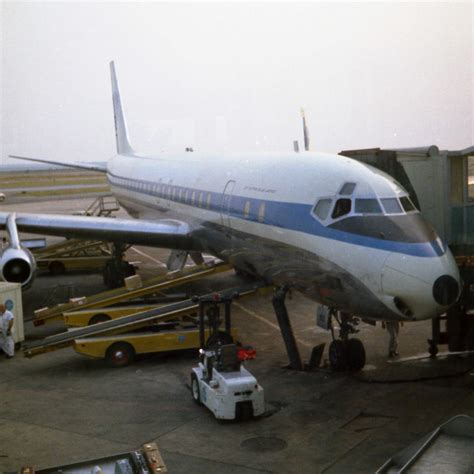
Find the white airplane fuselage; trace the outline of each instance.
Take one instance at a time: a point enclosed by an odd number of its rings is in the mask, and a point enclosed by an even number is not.
[[[192,230],[192,250],[203,251],[230,262],[238,268],[256,274],[274,284],[294,287],[317,302],[363,317],[374,319],[416,320],[430,318],[442,313],[457,299],[461,287],[458,269],[449,250],[417,210],[410,208],[406,191],[391,178],[375,169],[348,158],[337,155],[314,153],[267,153],[212,155],[189,152],[178,154],[164,154],[151,158],[135,155],[116,155],[108,161],[107,176],[113,192],[122,206],[134,217],[147,220],[174,219],[188,223]]]

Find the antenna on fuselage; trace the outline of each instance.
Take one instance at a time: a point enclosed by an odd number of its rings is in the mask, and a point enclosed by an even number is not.
[[[114,61],[110,61],[110,68],[112,88],[112,94],[114,114],[117,154],[133,154],[133,150],[129,142],[128,133],[123,111],[120,96],[114,65]]]
[[[310,149],[310,143],[309,134],[306,121],[305,113],[303,108],[301,108],[301,113],[303,124],[304,143],[304,147],[305,151],[309,151]]]

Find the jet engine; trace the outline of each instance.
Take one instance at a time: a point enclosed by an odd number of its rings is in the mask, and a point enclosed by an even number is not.
[[[8,216],[6,225],[9,238],[9,245],[1,252],[0,259],[0,278],[6,282],[21,283],[23,288],[28,287],[32,282],[35,274],[36,264],[34,257],[29,250],[21,246],[15,220],[17,216],[13,213]]]
[[[21,283],[23,287],[27,287],[32,283],[36,266],[33,255],[26,248],[19,248],[7,247],[2,253],[0,257],[0,276],[4,281],[16,283]]]

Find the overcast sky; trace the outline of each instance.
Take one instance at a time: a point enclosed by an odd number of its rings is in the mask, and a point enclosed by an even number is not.
[[[336,152],[345,149],[369,147],[402,147],[435,144],[441,148],[458,149],[474,144],[474,115],[473,3],[273,3],[92,3],[2,2],[1,7],[1,163],[10,152],[59,160],[105,160],[115,152],[115,148],[108,62],[114,58],[132,145],[141,152],[179,151],[188,146],[205,151],[291,150],[293,139],[303,140],[299,107],[306,107],[313,150]]]

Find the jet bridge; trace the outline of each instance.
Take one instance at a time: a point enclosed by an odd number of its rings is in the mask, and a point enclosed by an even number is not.
[[[474,146],[455,151],[439,150],[436,145],[425,147],[394,149],[383,149],[377,148],[341,151],[340,154],[373,166],[389,174],[405,187],[416,206],[433,226],[438,234],[448,245],[458,264],[461,276],[464,282],[464,289],[460,299],[446,314],[432,320],[432,338],[428,340],[430,355],[435,356],[438,351],[438,345],[447,344],[450,351],[474,350]]]

